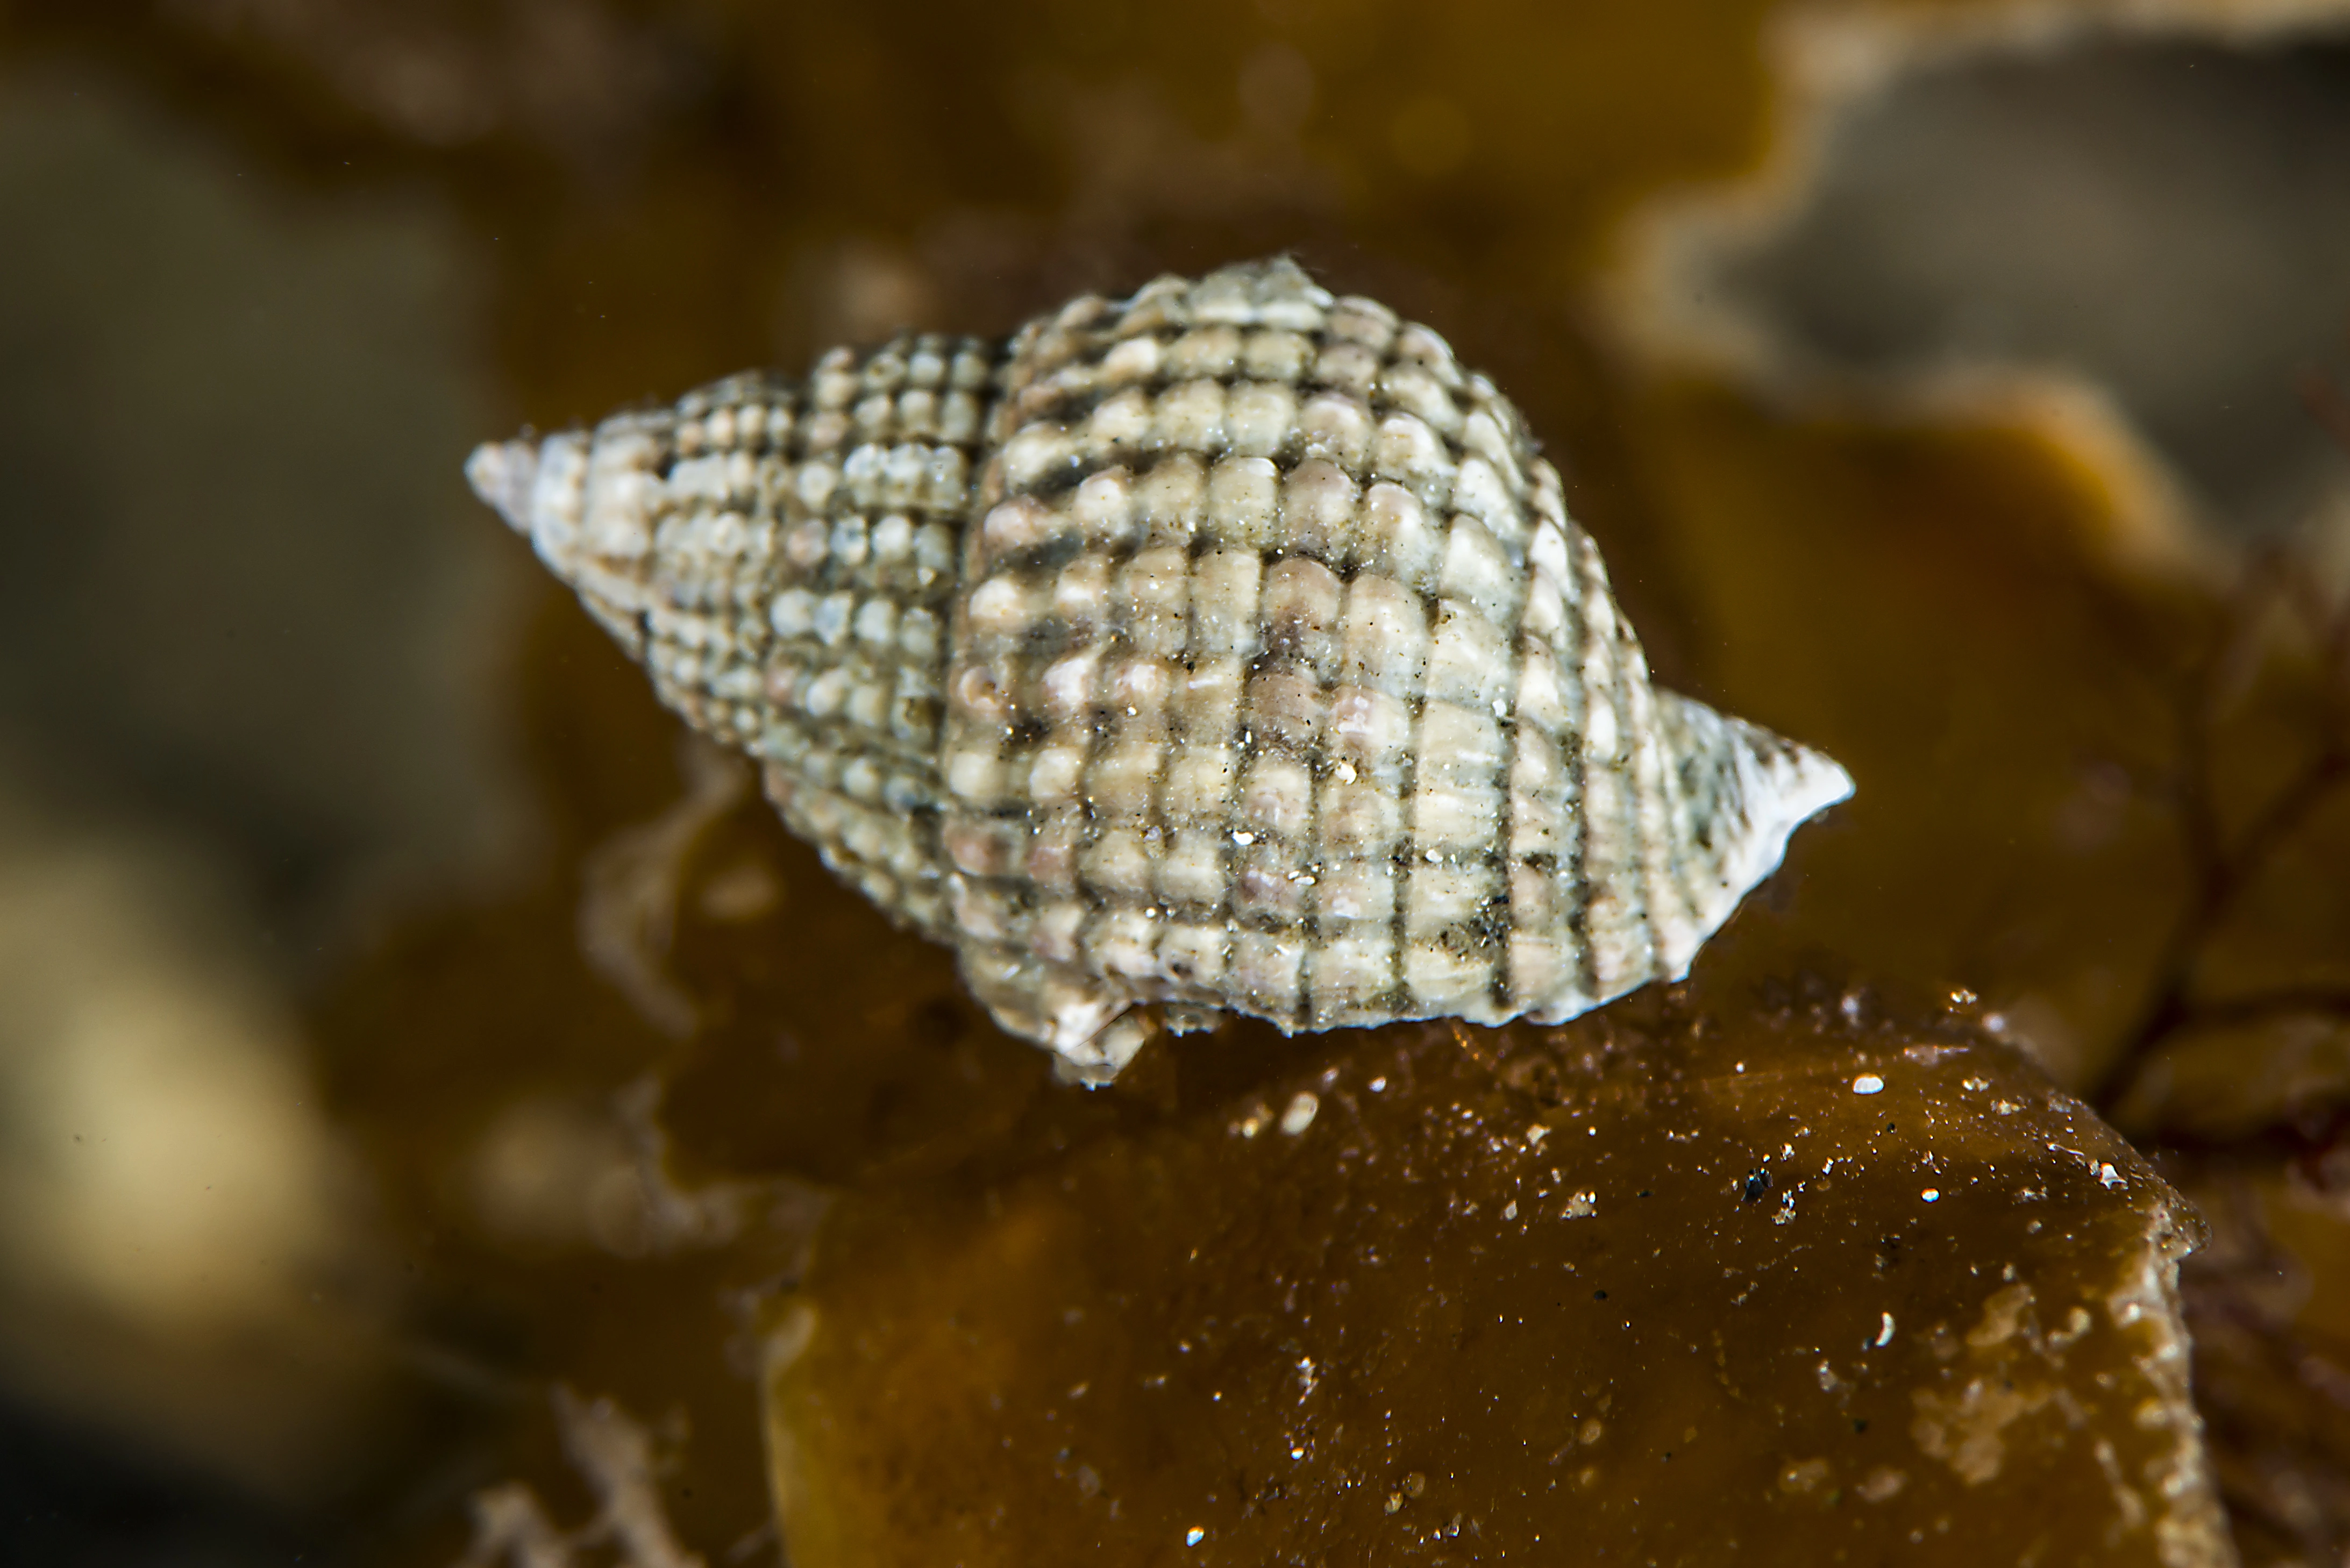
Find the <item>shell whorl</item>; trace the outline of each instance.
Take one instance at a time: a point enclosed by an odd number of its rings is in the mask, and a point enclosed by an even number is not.
[[[583,432],[482,447],[468,476],[650,673],[662,700],[699,728],[762,759],[769,795],[833,867],[903,922],[956,946],[972,991],[1002,1023],[1102,1077],[1123,1057],[1104,1026],[1137,1002],[1253,1013],[1292,1030],[1430,1017],[1565,1019],[1655,979],[1678,977],[1808,817],[1851,793],[1849,777],[1820,754],[1654,686],[1597,556],[1512,405],[1432,333],[1364,298],[1335,299],[1286,260],[1155,282],[1123,302],[1085,296],[1000,344],[923,336],[823,357],[805,383],[743,375]]]

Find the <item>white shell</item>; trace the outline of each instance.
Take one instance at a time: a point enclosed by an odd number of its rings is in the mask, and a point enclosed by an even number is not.
[[[1123,302],[1084,296],[1001,345],[923,336],[824,357],[803,384],[743,375],[583,432],[481,447],[468,476],[650,673],[662,700],[701,729],[764,760],[768,794],[834,869],[904,922],[955,946],[972,988],[1003,1026],[1107,1077],[1133,1048],[1104,1026],[1137,1002],[1253,1013],[1290,1031],[1439,1016],[1560,1021],[1687,966],[1804,820],[1852,791],[1830,759],[1654,686],[1596,556],[1511,404],[1429,331],[1364,298],[1335,299],[1286,260],[1155,282]]]

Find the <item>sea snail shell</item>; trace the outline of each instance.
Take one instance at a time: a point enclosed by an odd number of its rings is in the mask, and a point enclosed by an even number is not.
[[[954,946],[972,990],[1006,1030],[1049,1046],[1095,1080],[1115,1074],[1140,1033],[1104,1027],[1137,1002],[1161,1002],[1180,1019],[1230,1009],[1296,1031],[1435,1016],[1560,1021],[1687,966],[1804,820],[1852,792],[1847,774],[1821,754],[1654,686],[1598,557],[1511,404],[1431,332],[1365,298],[1335,298],[1286,259],[1154,282],[1122,302],[1084,296],[1001,343],[922,335],[823,356],[803,383],[748,373],[582,431],[480,447],[467,476],[650,674],[660,698],[699,729],[762,760],[767,794],[831,867],[902,923]]]

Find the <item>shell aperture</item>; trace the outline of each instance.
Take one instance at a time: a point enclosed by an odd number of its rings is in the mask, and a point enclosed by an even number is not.
[[[1426,1018],[1565,1020],[1654,980],[1678,978],[1806,820],[1853,790],[1829,758],[1655,686],[1598,558],[1511,403],[1430,331],[1365,298],[1335,298],[1286,259],[1156,281],[1124,301],[1085,296],[1000,343],[920,335],[822,357],[804,382],[745,374],[583,431],[482,446],[467,476],[650,674],[662,701],[702,731],[759,759],[769,797],[832,868],[905,925],[954,946],[972,991],[1006,1030],[1050,1047],[1093,1081],[1113,1075],[1138,1037],[1105,1027],[1138,1002],[1167,1003],[1170,1018],[1239,1011],[1295,1031]]]

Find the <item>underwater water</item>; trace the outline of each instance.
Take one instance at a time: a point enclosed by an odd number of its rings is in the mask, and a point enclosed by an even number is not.
[[[2135,33],[2082,5],[2036,31],[1995,5],[1420,8],[1378,0],[836,7],[608,1],[180,0],[0,11],[0,1496],[27,1562],[723,1563],[1792,1561],[2320,1562],[2350,1547],[2350,214],[2342,46],[2314,14]],[[1664,682],[1829,752],[1858,784],[1673,985],[1555,1028],[1410,1024],[1286,1037],[1254,1023],[1152,1041],[1110,1089],[1085,1091],[988,1022],[941,949],[890,926],[778,823],[746,765],[689,736],[629,661],[463,483],[472,445],[910,328],[1000,335],[1068,298],[1274,252],[1434,327],[1520,407]]]

